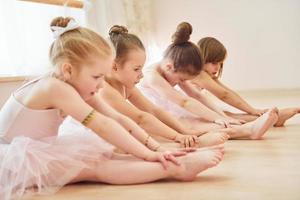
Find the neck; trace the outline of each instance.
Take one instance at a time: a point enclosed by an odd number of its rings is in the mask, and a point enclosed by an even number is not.
[[[111,75],[108,76],[107,75],[105,79],[108,84],[114,88],[123,95],[124,90],[124,86],[125,87],[123,83],[121,82],[115,77]]]
[[[166,65],[165,67],[164,62],[161,62],[157,64],[156,68],[158,73],[165,79],[166,79],[165,75],[165,71]]]

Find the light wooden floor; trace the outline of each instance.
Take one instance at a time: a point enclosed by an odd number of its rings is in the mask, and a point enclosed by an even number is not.
[[[259,199],[268,200],[300,200],[300,114],[288,121],[285,127],[279,128],[273,128],[267,132],[263,140],[255,141],[229,141],[226,145],[226,153],[224,159],[219,166],[204,172],[193,182],[162,181],[146,184],[127,186],[115,186],[103,184],[97,184],[83,183],[74,185],[66,186],[55,195],[43,197],[39,196],[31,199],[48,200],[61,200],[65,199],[80,200],[97,200],[101,199],[110,200],[130,200],[134,199],[153,200],[167,200],[171,199],[182,200],[207,199],[237,200]],[[280,108],[288,106],[300,106],[300,90],[289,90],[291,91],[259,92],[241,93],[253,104],[259,106],[278,105]]]

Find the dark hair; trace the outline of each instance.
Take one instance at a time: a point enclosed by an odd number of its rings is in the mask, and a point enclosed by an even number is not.
[[[181,22],[177,27],[177,31],[173,34],[172,39],[172,44],[168,46],[169,47],[165,50],[163,58],[167,58],[173,61],[175,71],[186,73],[190,75],[195,75],[199,74],[202,69],[203,65],[203,60],[199,49],[196,45],[189,41],[190,36],[192,32],[192,27],[189,23],[185,22]]]
[[[227,53],[226,49],[222,43],[216,39],[212,37],[206,37],[201,39],[200,39],[198,43],[197,42],[198,46],[199,47],[203,57],[204,61],[204,63],[215,63],[224,61],[225,58]],[[223,62],[218,73],[218,77],[220,77],[222,73],[223,69]]]
[[[126,58],[126,56],[130,50],[135,49],[143,49],[141,50],[145,51],[144,45],[143,44],[139,38],[136,35],[129,33],[126,27],[117,25],[114,25],[109,31],[109,33],[110,39],[115,49],[116,53],[116,57],[115,59],[120,62],[124,62],[124,61]]]

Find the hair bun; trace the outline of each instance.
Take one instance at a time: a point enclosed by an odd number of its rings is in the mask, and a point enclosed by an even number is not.
[[[69,17],[57,17],[53,19],[50,25],[50,29],[52,26],[65,27],[68,25],[69,21],[73,19],[74,20],[73,18]],[[53,31],[52,28],[51,31]]]
[[[114,26],[110,28],[109,33],[110,37],[111,36],[115,34],[126,34],[128,33],[128,29],[126,27],[118,25],[114,25]]]
[[[181,22],[177,27],[177,29],[175,33],[173,34],[172,39],[173,44],[177,45],[180,44],[184,43],[189,41],[190,37],[190,36],[192,33],[192,25],[187,22]]]

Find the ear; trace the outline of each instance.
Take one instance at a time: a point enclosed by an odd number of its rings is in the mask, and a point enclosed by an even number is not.
[[[71,79],[72,74],[74,69],[73,70],[73,66],[69,63],[63,63],[61,67],[61,70],[63,71],[61,71],[63,78],[64,81],[66,81],[70,79]]]
[[[118,69],[117,63],[114,59],[112,66],[112,70],[114,71],[117,71]]]
[[[167,62],[166,65],[166,69],[169,71],[174,71],[174,67],[173,63],[169,62]]]

